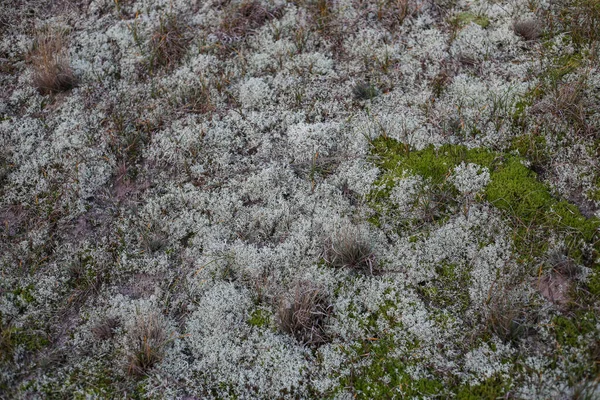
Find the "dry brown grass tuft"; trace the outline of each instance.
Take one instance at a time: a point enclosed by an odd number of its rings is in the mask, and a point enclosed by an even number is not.
[[[584,98],[585,85],[583,81],[566,83],[559,86],[552,95],[553,103],[551,111],[556,115],[572,124],[575,127],[581,132],[585,134],[589,129],[587,125],[587,116]]]
[[[540,24],[537,20],[531,19],[525,20],[518,20],[513,23],[513,29],[515,33],[522,38],[527,41],[532,41],[538,39],[542,33],[542,29]]]
[[[135,376],[143,376],[158,363],[163,359],[165,346],[169,343],[169,338],[167,334],[165,321],[160,313],[153,313],[146,316],[138,316],[136,323],[132,330],[128,334],[128,339],[130,346],[128,357],[128,366],[127,370],[128,374]]]
[[[215,110],[212,100],[209,86],[205,81],[201,81],[197,84],[193,84],[182,88],[177,91],[171,101],[174,107],[178,110],[185,112],[200,114],[204,114],[209,113]]]
[[[406,19],[414,16],[418,13],[425,3],[424,1],[406,0],[383,0],[385,1],[378,2],[377,17],[386,28],[390,29],[394,29],[402,25]]]
[[[269,20],[280,16],[280,9],[276,8],[272,9],[265,8],[258,0],[243,0],[243,1],[231,4],[225,11],[225,14],[221,22],[219,29],[219,34],[230,40],[235,41],[243,39],[247,35],[251,34]]]
[[[301,281],[295,284],[292,300],[282,299],[280,302],[278,312],[278,318],[281,330],[293,336],[302,344],[312,346],[317,346],[328,341],[328,338],[325,332],[325,324],[332,308],[328,297],[322,288],[308,281]]]
[[[116,318],[112,317],[110,318],[106,318],[98,323],[93,327],[92,327],[91,331],[95,338],[99,340],[105,340],[109,339],[113,337],[115,333],[115,329],[119,327],[121,322]]]
[[[56,93],[69,90],[76,86],[78,81],[72,70],[66,47],[66,33],[62,31],[46,29],[40,32],[35,40],[34,45],[29,55],[29,59],[33,68],[33,82],[35,86],[41,94],[47,94]]]
[[[526,326],[524,307],[519,301],[513,299],[506,293],[499,293],[492,297],[488,303],[488,314],[487,325],[490,332],[495,334],[505,342],[514,342],[527,334],[527,324]]]
[[[148,64],[151,72],[155,72],[159,68],[172,68],[182,59],[186,52],[189,39],[186,33],[186,26],[174,15],[168,14],[160,17],[159,26],[153,33],[149,42],[149,55]]]
[[[327,240],[323,257],[326,262],[332,266],[338,268],[349,268],[360,272],[373,274],[377,272],[375,256],[371,243],[365,238],[361,234],[358,229],[351,227],[347,227],[340,230],[334,235]]]

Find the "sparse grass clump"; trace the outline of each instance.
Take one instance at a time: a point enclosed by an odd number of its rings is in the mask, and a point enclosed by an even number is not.
[[[168,14],[160,17],[159,25],[153,33],[149,41],[149,53],[148,64],[152,73],[159,68],[165,68],[169,69],[174,67],[186,53],[189,39],[186,33],[186,27],[176,15]]]
[[[203,81],[198,84],[187,86],[179,89],[172,101],[174,106],[180,111],[198,114],[205,114],[214,110],[215,108],[212,101],[209,86]]]
[[[493,333],[506,342],[514,342],[523,337],[527,332],[527,327],[525,317],[524,306],[517,300],[513,299],[505,293],[499,293],[491,298],[488,304],[488,314],[487,325],[490,332]]]
[[[278,319],[281,330],[295,337],[300,343],[310,346],[317,346],[328,341],[327,335],[325,331],[325,326],[327,319],[331,313],[331,306],[328,296],[322,288],[308,281],[300,281],[295,285],[291,299],[281,299],[278,310]]]
[[[554,114],[574,125],[578,129],[586,131],[586,108],[583,99],[583,92],[585,87],[583,82],[574,82],[570,83],[566,83],[559,86],[552,95],[554,101],[552,105],[551,110]]]
[[[518,20],[513,23],[513,29],[515,33],[522,38],[527,41],[532,41],[537,39],[541,36],[542,32],[541,25],[537,20],[531,19],[527,19],[523,20]]]
[[[596,0],[570,0],[557,3],[560,7],[557,13],[557,21],[570,36],[576,44],[585,45],[591,42],[600,40],[600,3]]]
[[[61,30],[53,30],[48,28],[38,33],[30,53],[29,57],[33,70],[33,83],[39,93],[44,95],[66,91],[72,89],[77,85],[78,81],[71,67],[68,52],[66,46],[66,32]]]
[[[596,380],[585,381],[580,383],[574,387],[572,396],[572,400],[592,400],[597,399],[600,394],[600,383],[597,378]]]
[[[165,234],[160,230],[160,226],[158,222],[152,222],[145,227],[146,229],[142,234],[142,238],[143,248],[149,253],[155,253],[160,251],[166,248],[168,244],[167,238]]]
[[[128,362],[127,371],[129,375],[136,376],[143,376],[158,363],[163,359],[165,346],[169,343],[169,338],[166,329],[166,325],[162,316],[158,313],[152,313],[146,316],[138,316],[135,324],[132,329],[128,332],[128,342],[130,347],[128,357]]]
[[[424,2],[412,0],[386,0],[377,2],[377,19],[385,26],[389,29],[393,29],[403,24],[406,19],[416,15],[423,6]]]
[[[73,290],[68,300],[70,304],[77,307],[84,303],[91,294],[98,293],[103,284],[107,281],[108,275],[106,269],[96,265],[90,257],[79,257],[70,264],[68,268],[69,279],[69,283]]]
[[[368,100],[372,99],[378,95],[379,93],[376,87],[366,82],[358,82],[352,89],[353,96],[357,100]]]
[[[351,227],[346,227],[339,230],[330,238],[326,242],[326,247],[323,256],[324,260],[330,265],[336,268],[348,268],[360,272],[373,274],[377,271],[375,255],[371,243],[361,233],[357,228]]]
[[[99,340],[107,340],[113,337],[116,329],[121,325],[118,319],[113,317],[109,317],[104,319],[98,323],[93,327],[92,327],[91,331],[95,338]]]
[[[258,0],[242,0],[241,2],[233,4],[225,10],[225,14],[220,25],[220,32],[230,38],[239,40],[252,33],[270,19],[274,18],[278,13],[278,9],[268,9],[262,5]]]
[[[564,251],[555,251],[549,254],[547,258],[547,261],[550,265],[554,271],[562,276],[569,278],[573,278],[580,272],[580,268],[574,260],[566,255]]]
[[[1,313],[0,315],[0,361],[8,361],[12,358],[12,354],[15,346],[14,341],[14,335],[16,330],[9,322],[5,322]]]

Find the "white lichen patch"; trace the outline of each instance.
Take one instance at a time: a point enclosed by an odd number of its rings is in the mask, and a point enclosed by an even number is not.
[[[483,168],[473,163],[465,164],[464,162],[454,168],[454,173],[451,179],[457,190],[463,194],[468,195],[474,195],[481,191],[489,183],[490,179],[489,170],[483,166]]]

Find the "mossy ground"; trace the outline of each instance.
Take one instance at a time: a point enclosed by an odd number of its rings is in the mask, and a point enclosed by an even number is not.
[[[600,252],[600,221],[597,217],[585,218],[576,206],[552,194],[551,188],[539,180],[536,173],[530,169],[526,158],[512,153],[502,153],[479,148],[468,148],[458,145],[446,145],[436,148],[431,146],[419,151],[411,150],[408,146],[390,138],[380,137],[372,142],[372,160],[382,171],[376,190],[370,194],[369,200],[377,214],[370,219],[377,224],[379,216],[395,207],[387,200],[395,182],[409,175],[418,175],[435,185],[446,185],[454,167],[462,162],[475,163],[490,170],[490,181],[482,193],[474,197],[474,201],[491,205],[505,215],[512,231],[515,258],[524,266],[539,265],[550,246],[549,239],[551,234],[557,234],[565,240],[568,257],[591,268],[591,275],[586,282],[577,284],[589,295],[582,300],[587,304],[577,304],[575,308],[581,310],[591,307],[599,293],[600,266],[596,261]],[[440,265],[436,270],[438,277],[434,283],[420,289],[424,299],[432,306],[442,309],[452,308],[459,315],[466,310],[469,304],[469,297],[466,291],[469,286],[469,274],[457,274],[452,265]],[[381,360],[379,365],[364,372],[363,378],[346,378],[365,393],[381,396],[386,386],[377,379],[389,374],[389,370],[396,371],[393,380],[397,387],[404,387],[412,396],[416,393],[434,395],[440,387],[438,381],[426,381],[409,384],[403,381],[402,364],[396,365],[397,361]],[[552,328],[559,346],[595,349],[595,344],[580,339],[596,329],[597,315],[593,312],[577,311],[564,315],[557,316],[552,322]],[[507,394],[511,384],[498,377],[492,377],[480,385],[453,386],[447,382],[443,383],[459,398],[469,399],[482,398],[490,399]],[[593,363],[572,372],[574,382],[585,377],[587,373],[598,368]],[[366,343],[364,353],[377,355],[386,342]],[[517,138],[514,145],[528,153],[530,144],[525,138]],[[529,268],[527,273],[533,276],[541,273],[541,269]],[[516,368],[521,368],[517,359],[512,361]],[[553,268],[542,263],[542,268]],[[412,392],[416,387],[416,383],[420,391]],[[407,232],[397,232],[403,236]],[[414,230],[411,237],[416,237]]]
[[[483,14],[478,14],[471,12],[462,12],[450,19],[450,24],[458,28],[462,28],[472,22],[482,27],[482,28],[486,28],[489,26],[490,22],[489,18]]]
[[[600,220],[594,217],[590,218],[583,216],[576,206],[553,196],[549,187],[537,179],[537,174],[529,168],[525,158],[509,153],[501,153],[479,148],[469,149],[460,145],[445,145],[438,148],[431,146],[423,150],[417,151],[410,150],[408,146],[389,138],[380,137],[373,142],[373,160],[383,171],[378,183],[383,188],[371,194],[375,209],[382,207],[377,200],[385,199],[397,179],[401,179],[405,172],[423,177],[435,184],[443,184],[451,174],[453,169],[462,162],[478,164],[489,169],[491,179],[481,196],[476,197],[478,201],[486,201],[505,213],[513,223],[518,251],[523,256],[540,256],[547,249],[543,241],[538,240],[551,231],[563,235],[568,239],[570,255],[579,261],[583,261],[583,255],[580,250],[582,242],[594,246],[596,255],[600,248],[598,242],[600,238]],[[527,146],[524,143],[517,141],[517,146]]]

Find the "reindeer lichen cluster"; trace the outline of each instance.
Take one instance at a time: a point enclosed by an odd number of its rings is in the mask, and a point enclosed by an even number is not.
[[[599,12],[597,0],[544,1],[540,0],[378,0],[130,0],[46,1],[18,0],[0,11],[0,394],[0,398],[175,398],[188,399],[489,398],[544,399],[599,398],[600,348],[600,115]]]

